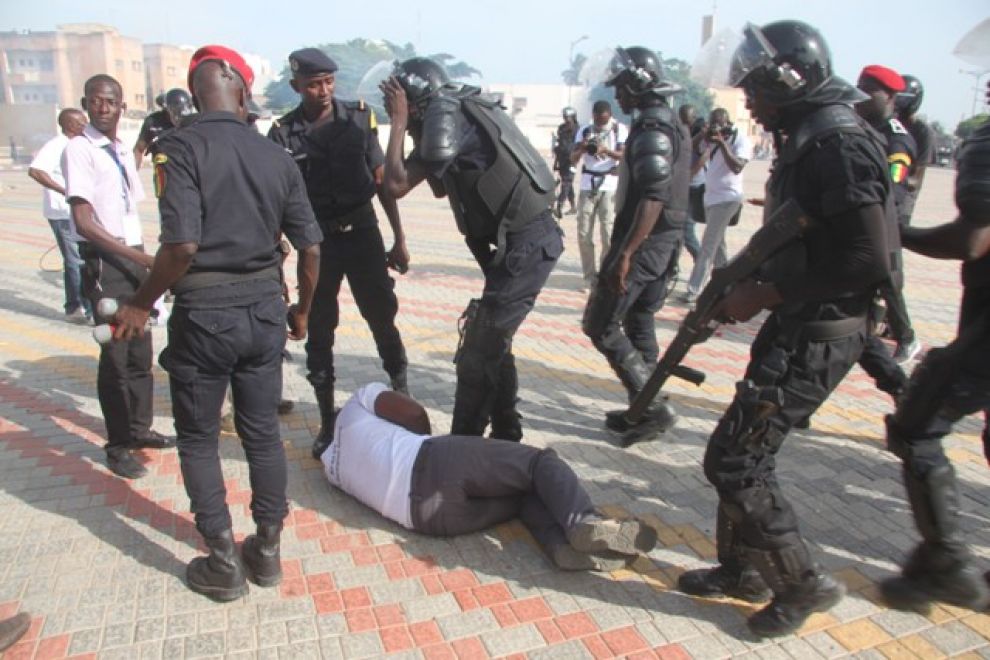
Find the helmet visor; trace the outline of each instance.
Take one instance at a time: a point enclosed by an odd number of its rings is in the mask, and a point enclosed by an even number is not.
[[[429,96],[431,89],[430,82],[416,73],[411,71],[407,71],[401,62],[396,61],[392,74],[399,82],[405,91],[411,103],[419,103]]]
[[[627,51],[621,47],[616,47],[614,55],[610,62],[605,83],[606,86],[615,86],[622,75],[626,72],[637,68],[637,66]]]
[[[774,58],[777,54],[776,49],[769,43],[760,28],[748,22],[744,28],[743,41],[737,48],[733,56],[730,69],[730,86],[739,87],[749,75],[756,71],[774,66]]]

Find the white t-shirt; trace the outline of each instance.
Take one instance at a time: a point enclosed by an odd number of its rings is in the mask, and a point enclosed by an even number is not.
[[[65,180],[62,173],[61,162],[62,154],[70,139],[65,134],[60,133],[43,145],[31,163],[29,167],[46,173],[56,183],[65,188]],[[44,216],[48,219],[54,220],[70,218],[70,209],[64,195],[45,187],[43,194],[43,200]]]
[[[743,178],[742,171],[735,173],[729,168],[721,148],[716,149],[715,145],[703,141],[703,148],[707,149],[709,154],[714,153],[706,166],[704,202],[705,207],[728,202],[737,202],[743,200]],[[726,140],[726,145],[736,158],[746,161],[752,159],[752,145],[744,133],[737,131],[733,137]]]
[[[123,240],[129,246],[140,245],[143,241],[141,224],[138,214],[138,204],[145,196],[142,184],[136,170],[133,154],[119,139],[111,140],[88,123],[82,135],[72,138],[64,149],[61,166],[66,182],[67,198],[77,197],[90,203],[95,211],[96,219],[108,233]],[[108,152],[108,148],[113,150],[117,157],[116,161]]]
[[[584,139],[585,131],[604,133],[604,144],[610,150],[614,151],[624,145],[628,135],[628,130],[625,125],[611,118],[606,126],[599,129],[592,122],[584,126],[575,134],[575,145],[582,143]],[[614,171],[620,163],[616,160],[602,155],[593,156],[585,152],[581,157],[582,172],[580,190],[589,191],[593,188],[593,173],[606,173]],[[616,191],[618,183],[618,174],[610,174],[605,176],[597,190],[609,192]]]
[[[372,383],[359,388],[338,413],[334,428],[334,441],[321,457],[326,475],[332,484],[383,515],[407,528],[412,529],[412,524],[409,498],[412,469],[423,442],[431,436],[416,434],[377,416],[374,411],[377,397],[389,388],[382,383]]]

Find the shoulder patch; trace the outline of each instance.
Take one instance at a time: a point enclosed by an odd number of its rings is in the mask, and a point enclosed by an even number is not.
[[[891,131],[896,134],[908,134],[907,130],[899,120],[895,118],[889,119]]]
[[[165,194],[166,180],[166,173],[165,162],[167,162],[167,157],[163,154],[157,154],[154,160],[153,180],[155,196],[160,199]],[[159,155],[164,159],[159,163]]]
[[[168,161],[168,157],[164,152],[160,152],[153,156],[152,162],[156,165],[164,164]]]
[[[369,109],[369,126],[372,131],[377,131],[378,125],[377,119],[374,110]]]

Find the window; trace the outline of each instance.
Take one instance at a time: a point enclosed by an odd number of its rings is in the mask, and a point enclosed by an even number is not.
[[[124,60],[120,59],[116,59],[118,60],[115,60],[115,65],[117,69],[123,69],[124,67]]]
[[[140,61],[136,60],[132,61],[132,70],[135,71],[141,71],[142,69],[142,62]]]

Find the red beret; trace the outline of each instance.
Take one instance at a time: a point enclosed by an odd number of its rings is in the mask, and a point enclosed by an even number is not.
[[[251,68],[240,54],[229,48],[219,45],[208,45],[200,48],[194,53],[190,61],[187,80],[188,86],[192,90],[193,75],[198,66],[207,61],[224,61],[242,77],[249,91],[254,83],[254,74]]]
[[[906,88],[906,84],[901,75],[892,69],[881,65],[870,65],[863,68],[860,74],[860,78],[868,77],[873,79],[892,92],[903,92]]]

